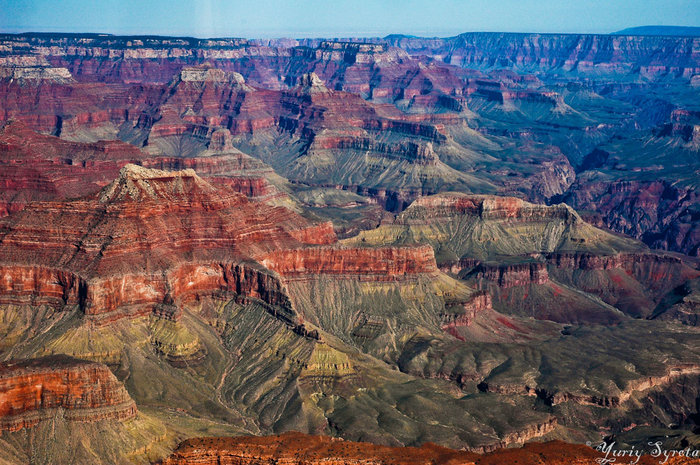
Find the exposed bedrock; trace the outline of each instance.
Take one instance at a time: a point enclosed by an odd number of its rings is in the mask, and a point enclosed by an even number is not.
[[[651,318],[668,321],[678,321],[684,324],[692,326],[700,326],[700,278],[696,278],[688,281],[674,289],[664,299],[656,308]]]
[[[496,302],[514,309],[526,304],[527,299],[537,299],[538,291],[531,285],[547,285],[550,289],[550,298],[560,302],[567,301],[570,308],[583,306],[578,312],[594,317],[596,313],[584,311],[585,302],[572,303],[581,299],[572,290],[561,286],[563,284],[573,289],[578,289],[597,297],[628,315],[636,317],[650,317],[659,303],[676,288],[689,280],[700,276],[700,272],[690,267],[679,257],[654,253],[621,253],[613,255],[602,255],[580,252],[554,252],[537,256],[537,261],[532,261],[532,257],[522,257],[523,262],[508,264],[485,262],[466,257],[461,260],[442,264],[440,269],[457,274],[480,288],[492,293]],[[612,314],[603,319],[603,313],[610,313],[610,309],[599,308],[598,312],[602,322],[609,318],[611,322],[620,319]],[[676,314],[682,321],[685,313],[681,313]],[[588,302],[588,306],[599,304]],[[664,316],[667,320],[672,314]]]
[[[414,142],[407,142],[395,144],[388,144],[380,142],[376,142],[369,138],[355,137],[315,137],[311,149],[340,149],[345,150],[349,149],[375,152],[381,154],[386,157],[401,160],[406,160],[421,165],[436,165],[439,159],[433,150],[432,143],[421,144]]]
[[[591,220],[614,230],[642,240],[651,247],[681,252],[693,256],[700,254],[700,198],[694,189],[671,185],[665,181],[656,181],[644,182],[640,181],[586,182],[581,180],[576,182],[562,198],[576,209],[591,212],[586,214]]]
[[[187,169],[193,169],[200,176],[212,183],[226,186],[249,197],[266,199],[281,196],[281,192],[267,180],[265,176],[273,173],[272,168],[267,168],[261,163],[242,154],[230,154],[226,154],[192,158],[174,157],[159,157],[143,161],[143,166],[156,169],[173,171]]]
[[[603,75],[637,74],[652,79],[670,75],[688,78],[700,73],[700,69],[695,58],[698,39],[691,37],[685,38],[654,36],[547,34],[493,33],[476,33],[464,33],[455,37],[443,39],[431,39],[396,36],[389,38],[389,44],[402,48],[412,55],[428,55],[452,64],[468,68],[510,67],[514,69],[553,72],[560,70],[576,72],[577,74],[598,76]]]
[[[135,417],[137,413],[136,406],[124,387],[114,376],[105,365],[75,359],[65,356],[51,356],[38,359],[16,360],[0,363],[0,430],[13,431],[33,427],[43,420],[53,417],[59,409],[63,411],[63,417],[71,421],[90,422],[108,419],[126,420]]]
[[[598,255],[587,253],[554,252],[545,255],[548,262],[559,268],[569,269],[592,270],[605,270],[617,268],[623,268],[634,272],[645,265],[672,266],[682,266],[683,262],[680,257],[650,253],[622,253],[610,256],[606,255]],[[654,272],[649,272],[649,279],[654,279]]]
[[[3,278],[0,282],[0,304],[27,305],[49,305],[58,309],[77,305],[92,322],[106,323],[120,318],[146,315],[157,309],[158,304],[185,303],[222,291],[232,292],[243,297],[258,299],[272,306],[290,307],[289,300],[279,280],[268,272],[242,263],[221,263],[200,264],[186,263],[163,272],[126,274],[111,277],[86,279],[70,272],[37,266],[0,266]]]
[[[617,395],[601,396],[597,395],[588,395],[563,391],[551,390],[544,388],[534,390],[537,396],[541,398],[549,405],[555,405],[566,402],[572,402],[585,405],[591,405],[609,408],[617,408],[621,406],[637,393],[655,390],[662,390],[670,387],[680,379],[687,377],[692,377],[696,382],[700,374],[700,366],[685,366],[681,367],[673,367],[668,369],[666,374],[656,376],[642,377],[629,382],[625,388],[621,390]],[[493,388],[485,387],[489,390]]]
[[[549,281],[549,275],[545,263],[538,262],[536,263],[526,263],[507,265],[490,264],[484,263],[477,265],[469,274],[467,279],[471,279],[482,280],[492,282],[503,288],[533,284],[543,284]]]
[[[336,238],[330,223],[311,223],[288,209],[248,201],[244,196],[203,181],[191,170],[168,172],[128,165],[120,171],[120,176],[95,196],[67,202],[38,202],[8,218],[0,232],[0,265],[3,271],[1,301],[8,304],[50,305],[55,307],[78,305],[86,315],[98,321],[149,313],[155,305],[196,299],[208,293],[225,291],[261,300],[272,306],[288,304],[278,279],[255,263],[258,257],[280,249],[301,247],[305,245],[334,243]]]
[[[251,198],[267,201],[284,198],[285,194],[275,187],[267,178],[276,176],[271,167],[233,148],[230,143],[230,134],[225,135],[223,131],[214,132],[208,150],[195,157],[150,156],[132,145],[117,141],[103,141],[92,143],[71,142],[37,133],[18,121],[11,121],[0,128],[0,217],[19,210],[32,200],[46,200],[78,197],[96,192],[111,180],[118,176],[120,169],[129,163],[136,163],[145,167],[166,170],[194,169],[198,175],[212,183],[226,186]]]
[[[476,291],[465,302],[459,302],[460,309],[459,313],[453,311],[449,313],[447,310],[439,315],[442,325],[442,329],[449,332],[451,328],[463,326],[470,326],[474,321],[478,315],[486,310],[492,310],[492,298],[490,294],[484,291]],[[454,305],[449,308],[454,311]]]
[[[117,176],[120,169],[128,163],[140,163],[147,156],[134,146],[118,141],[104,141],[93,143],[70,142],[54,137],[37,134],[20,121],[10,121],[0,128],[0,217],[22,209],[31,201],[77,197],[96,192]]]
[[[555,219],[574,220],[578,216],[571,208],[564,204],[550,206],[533,204],[518,198],[512,197],[473,195],[453,195],[445,194],[418,198],[411,206],[411,209],[407,210],[397,218],[397,224],[409,224],[422,222],[428,219],[449,219],[454,216],[459,215],[477,216],[485,220],[509,219],[522,221]]]
[[[409,279],[417,274],[438,272],[432,247],[425,245],[410,247],[381,247],[375,248],[321,247],[279,251],[271,253],[262,260],[262,264],[280,274],[287,280],[303,280],[317,274],[326,274],[355,277],[361,280],[372,280],[389,281]]]
[[[422,196],[431,194],[432,192],[421,189],[405,189],[395,190],[378,187],[368,187],[360,185],[334,184],[318,183],[315,187],[329,187],[340,190],[344,190],[355,193],[362,196],[371,198],[372,201],[383,207],[386,211],[397,213],[402,211],[418,198]]]

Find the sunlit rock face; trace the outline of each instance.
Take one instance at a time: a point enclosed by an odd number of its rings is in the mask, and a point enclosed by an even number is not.
[[[119,177],[93,196],[76,201],[35,203],[8,218],[0,246],[2,267],[6,270],[3,297],[6,302],[40,300],[57,306],[77,304],[88,315],[104,315],[122,310],[129,314],[142,314],[158,303],[190,298],[216,289],[231,290],[276,301],[282,290],[274,288],[275,278],[239,263],[281,248],[298,247],[304,244],[328,244],[336,240],[330,224],[313,225],[288,209],[250,202],[242,195],[223,187],[216,187],[203,180],[191,169],[169,172],[128,165],[120,170]],[[41,229],[42,240],[37,243],[37,228]]]
[[[63,356],[52,356],[38,359],[24,360],[12,360],[8,362],[0,363],[0,430],[17,431],[24,428],[32,428],[41,422],[54,416],[59,409],[65,411],[64,417],[71,421],[84,422],[94,422],[107,419],[127,420],[135,417],[137,413],[136,405],[123,386],[114,376],[105,365],[70,358]]]

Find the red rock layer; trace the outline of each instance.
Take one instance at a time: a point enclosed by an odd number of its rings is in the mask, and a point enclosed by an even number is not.
[[[321,436],[311,436],[293,432],[271,437],[206,438],[189,439],[181,443],[172,455],[163,461],[163,465],[271,465],[275,464],[302,465],[420,465],[429,463],[435,465],[500,465],[507,464],[530,465],[598,465],[603,454],[583,445],[569,444],[559,441],[527,444],[521,448],[501,449],[482,455],[471,452],[452,450],[428,443],[420,447],[393,447],[347,441]],[[697,459],[682,457],[673,457],[667,463],[674,465],[697,463]],[[644,456],[638,463],[644,465],[658,464],[659,458]]]
[[[116,141],[102,141],[94,143],[69,142],[55,137],[42,135],[35,132],[19,121],[11,121],[0,129],[0,217],[22,209],[31,200],[48,200],[81,197],[96,192],[118,176],[119,170],[128,163],[134,163],[150,168],[170,170],[194,169],[203,178],[213,183],[226,186],[249,197],[266,201],[287,196],[268,181],[266,177],[274,174],[272,168],[232,147],[228,141],[217,144],[222,137],[221,133],[213,133],[211,149],[197,157],[151,157],[132,145]]]
[[[388,281],[405,279],[423,273],[432,273],[437,271],[433,249],[429,246],[410,247],[351,248],[325,247],[277,251],[267,255],[262,261],[263,265],[279,273],[286,279],[303,279],[311,275],[322,274],[353,276],[363,280],[384,280]]]
[[[502,288],[508,288],[516,286],[524,286],[532,284],[545,284],[549,279],[547,268],[545,263],[540,262],[538,263],[525,263],[509,265],[485,264],[479,264],[471,274],[472,277],[478,280],[483,280],[495,283]]]
[[[598,255],[580,252],[554,252],[545,255],[546,262],[534,262],[503,265],[484,263],[472,258],[463,258],[458,261],[448,262],[441,265],[442,271],[451,272],[457,274],[464,270],[469,271],[469,277],[495,283],[504,288],[534,284],[545,284],[549,279],[548,266],[566,270],[611,270],[620,269],[655,288],[654,283],[659,283],[664,280],[682,281],[697,277],[700,273],[685,265],[679,257],[652,253],[622,253],[614,255]]]
[[[443,330],[450,331],[451,328],[463,326],[470,326],[478,314],[486,310],[492,309],[492,299],[490,295],[483,291],[478,291],[471,296],[468,301],[462,303],[463,313],[448,313],[440,314],[441,322],[443,325]]]
[[[0,285],[0,302],[31,305],[48,304],[59,308],[66,305],[78,305],[92,321],[103,323],[122,317],[148,314],[159,304],[180,304],[215,292],[226,291],[261,300],[272,306],[290,307],[278,278],[252,263],[258,261],[288,279],[300,279],[317,274],[333,274],[373,280],[399,280],[437,271],[433,250],[430,246],[385,248],[308,247],[335,243],[336,239],[331,223],[312,224],[290,210],[250,201],[240,194],[208,184],[190,170],[166,172],[129,165],[120,171],[120,177],[93,197],[67,202],[37,202],[8,218],[0,235],[0,269],[4,273]]]
[[[649,263],[675,265],[682,266],[683,262],[680,258],[667,255],[661,255],[649,253],[625,253],[609,256],[595,255],[587,253],[551,253],[546,256],[549,262],[560,268],[588,270],[604,270],[620,268],[631,270],[637,265]]]
[[[271,169],[255,159],[237,151],[228,151],[205,156],[187,158],[177,157],[159,157],[146,160],[141,164],[145,167],[173,171],[187,169],[194,169],[198,175],[210,182],[227,186],[249,197],[264,198],[270,198],[281,194],[264,176],[275,172]]]
[[[280,91],[252,88],[237,80],[229,79],[191,81],[183,78],[183,73],[207,70],[203,68],[186,68],[171,83],[160,99],[139,118],[138,127],[149,130],[151,138],[188,134],[208,135],[210,128],[220,127],[228,129],[234,135],[253,133],[275,127],[283,131],[299,135],[305,142],[318,149],[339,148],[349,144],[361,146],[370,142],[348,141],[360,136],[366,131],[389,131],[408,136],[416,136],[437,143],[446,141],[444,124],[459,124],[458,116],[449,114],[433,115],[407,115],[390,105],[380,105],[369,103],[357,95],[340,91],[329,90],[314,74],[300,76],[299,85],[287,91]],[[394,157],[401,148],[375,142],[377,153]],[[422,160],[436,157],[415,143],[412,157]],[[325,135],[329,131],[338,134],[331,136]]]
[[[0,284],[3,302],[46,303],[61,305],[79,304],[87,315],[114,314],[118,309],[124,314],[143,314],[156,304],[189,299],[214,291],[232,291],[264,300],[273,305],[281,303],[283,294],[276,279],[252,264],[259,257],[281,249],[297,249],[305,244],[328,244],[336,241],[331,223],[314,225],[290,210],[250,201],[240,194],[205,183],[192,170],[165,172],[130,165],[121,170],[120,177],[96,195],[85,199],[65,202],[37,202],[8,218],[0,234],[0,265],[5,273]]]
[[[0,130],[0,217],[22,209],[31,200],[45,200],[77,197],[96,192],[116,177],[120,169],[128,163],[140,162],[147,156],[134,146],[117,141],[105,141],[89,144],[64,141],[55,137],[41,135],[31,130],[23,123],[15,121],[6,124]]]
[[[254,464],[258,465],[280,463],[292,465],[318,465],[322,464],[331,465],[363,464],[370,465],[414,465],[427,463],[442,464],[472,464],[476,454],[451,450],[432,445],[427,445],[420,448],[399,448],[352,442],[321,436],[311,436],[299,433],[287,433],[279,436],[230,438],[199,438],[187,440],[180,444],[175,452],[164,461],[163,465],[188,465],[192,464],[211,465],[235,464],[240,465]]]
[[[35,306],[42,305],[48,305],[58,309],[66,305],[79,305],[84,304],[87,282],[74,273],[45,266],[0,265],[0,304],[10,304],[19,305],[28,303]]]
[[[58,134],[75,131],[82,128],[108,128],[112,131],[129,119],[131,114],[139,114],[129,111],[149,100],[159,89],[142,87],[136,92],[131,91],[129,86],[121,84],[107,84],[100,82],[83,83],[69,82],[60,83],[46,80],[38,80],[31,82],[8,81],[0,79],[0,120],[18,119],[33,129],[45,133]]]
[[[553,273],[560,270],[623,270],[626,275],[643,284],[646,289],[653,295],[661,296],[689,279],[700,277],[700,271],[689,266],[677,256],[655,254],[651,253],[625,253],[609,256],[599,256],[583,253],[553,253],[547,255],[548,264],[556,266],[557,270],[549,270]],[[590,283],[582,286],[583,290],[597,294],[605,293],[605,289],[598,289]],[[623,291],[622,281],[618,278],[611,277],[619,288],[612,289],[616,291]],[[640,302],[635,305],[640,309]]]
[[[122,420],[132,418],[137,414],[136,406],[123,386],[104,365],[70,358],[65,356],[52,356],[38,359],[23,360],[0,363],[0,431],[15,431],[36,426],[41,420],[52,417],[56,409],[64,409],[64,418],[76,421],[97,421],[105,419],[115,419]]]

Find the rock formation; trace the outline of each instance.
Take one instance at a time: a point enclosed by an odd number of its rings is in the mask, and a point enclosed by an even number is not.
[[[176,465],[234,463],[243,465],[277,463],[282,462],[292,464],[351,464],[355,463],[397,465],[409,465],[427,463],[441,464],[488,465],[506,463],[515,463],[526,465],[546,464],[551,465],[595,465],[604,454],[586,446],[569,444],[559,441],[529,444],[521,448],[503,449],[480,455],[470,452],[450,450],[429,443],[419,447],[390,447],[345,441],[334,438],[289,433],[280,436],[255,438],[197,438],[182,442],[173,454],[164,461],[164,465]],[[675,465],[695,463],[694,457],[674,456],[667,462]],[[655,463],[651,455],[647,454],[638,463],[648,465]]]
[[[689,78],[699,72],[697,62],[690,57],[698,39],[691,37],[684,38],[611,35],[558,35],[502,33],[466,33],[447,39],[426,39],[395,36],[388,38],[391,44],[402,48],[412,54],[427,54],[459,66],[480,68],[501,67],[512,67],[519,70],[534,70],[552,72],[557,70],[574,71],[583,75],[601,73],[608,74],[636,72],[645,77],[655,78],[669,74]],[[599,50],[605,50],[605,59],[600,59]]]
[[[38,134],[19,121],[10,121],[0,129],[0,217],[19,210],[32,200],[47,200],[73,198],[96,192],[118,175],[119,169],[128,163],[139,163],[145,158],[144,154],[132,145],[115,141],[105,141],[89,144],[65,141],[57,138]]]
[[[250,203],[245,197],[227,189],[215,187],[199,178],[193,170],[167,172],[127,165],[120,172],[120,176],[94,196],[75,201],[34,203],[9,218],[0,241],[0,260],[8,278],[3,282],[3,302],[43,302],[60,307],[64,305],[79,305],[85,314],[95,317],[124,314],[137,315],[150,312],[154,305],[187,299],[216,290],[229,290],[278,304],[286,301],[276,278],[241,262],[283,247],[298,247],[302,242],[323,244],[336,241],[330,224],[313,225],[285,208]],[[36,227],[42,231],[43,247],[37,248],[34,240]]]
[[[11,431],[35,427],[38,423],[51,417],[62,411],[63,417],[71,421],[92,422],[108,419],[126,420],[135,417],[137,413],[136,406],[123,386],[105,365],[73,359],[63,356],[51,356],[38,359],[24,360],[12,360],[0,364],[0,430]]]
[[[325,247],[321,248],[312,248],[274,252],[262,260],[262,264],[279,273],[287,279],[303,279],[315,274],[327,274],[353,277],[359,280],[372,280],[387,281],[410,279],[412,275],[433,273],[437,271],[432,248],[428,246],[419,247],[351,248]]]
[[[648,181],[644,182],[625,180],[613,182],[588,182],[580,179],[565,199],[575,207],[596,212],[591,218],[609,228],[643,240],[655,248],[679,251],[689,255],[699,255],[700,235],[697,226],[699,216],[697,192],[693,189],[673,185],[665,181]]]
[[[475,287],[492,294],[495,308],[513,314],[572,323],[582,321],[612,323],[621,321],[619,311],[637,317],[648,317],[665,295],[699,273],[680,258],[650,251],[641,244],[596,228],[586,222],[570,207],[564,204],[549,206],[532,204],[516,198],[457,194],[439,194],[418,199],[391,223],[363,233],[345,242],[358,244],[429,242],[433,246],[440,269],[458,275]],[[558,311],[547,302],[559,301]],[[586,293],[597,297],[592,300],[585,297]]]

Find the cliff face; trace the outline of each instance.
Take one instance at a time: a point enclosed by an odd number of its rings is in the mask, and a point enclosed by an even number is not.
[[[457,327],[463,327],[470,326],[478,316],[487,310],[492,310],[492,299],[489,293],[483,292],[476,292],[468,299],[464,302],[460,302],[461,308],[459,313],[444,313],[439,315],[442,323],[442,329],[454,335],[453,329]]]
[[[19,210],[29,202],[35,200],[47,200],[81,196],[95,192],[116,177],[120,168],[127,164],[140,162],[146,158],[145,154],[132,145],[116,141],[105,141],[88,144],[66,141],[53,137],[41,135],[31,130],[23,122],[11,121],[0,128],[0,201],[0,217]]]
[[[389,105],[379,105],[368,102],[357,95],[329,88],[313,73],[300,74],[294,86],[284,91],[261,89],[249,86],[221,70],[208,68],[185,68],[171,82],[159,97],[140,109],[138,120],[131,123],[140,134],[148,135],[147,142],[155,152],[165,155],[177,150],[181,156],[194,156],[201,143],[224,131],[233,135],[235,144],[269,164],[281,174],[293,181],[369,192],[389,189],[410,199],[433,188],[423,185],[419,178],[432,178],[431,185],[443,182],[434,170],[451,177],[464,178],[442,163],[438,154],[439,147],[449,143],[446,126],[463,124],[456,115],[445,113],[434,114],[418,113],[408,115]],[[393,180],[383,180],[375,165],[387,163],[403,167],[392,174]],[[182,79],[184,75],[221,75],[216,79]],[[357,157],[357,153],[368,153],[370,158]],[[354,167],[339,169],[350,162]],[[466,179],[456,180],[463,184]]]
[[[530,203],[517,198],[507,197],[446,193],[419,198],[396,218],[393,225],[382,226],[375,231],[368,231],[358,236],[359,240],[371,243],[390,237],[412,237],[416,240],[427,240],[440,250],[444,258],[438,261],[445,266],[463,268],[470,266],[470,260],[499,262],[506,256],[536,258],[539,254],[558,251],[588,252],[597,255],[615,254],[619,251],[643,251],[646,247],[631,240],[610,234],[587,223],[569,205],[561,204],[548,206]],[[463,264],[456,264],[461,259],[465,260]],[[447,259],[451,255],[458,258]]]
[[[458,66],[479,68],[506,67],[522,70],[535,70],[547,72],[559,70],[572,71],[581,74],[619,74],[638,73],[648,79],[666,75],[681,76],[688,79],[699,72],[697,51],[699,38],[655,37],[604,35],[525,34],[501,33],[468,33],[446,39],[426,39],[397,36],[389,37],[389,43],[405,50],[412,55],[428,55]]]
[[[73,81],[72,74],[65,68],[56,68],[40,66],[32,66],[22,67],[15,66],[11,67],[0,67],[0,80],[16,81],[20,83],[27,81],[38,81],[64,83],[68,83]]]
[[[687,325],[696,326],[700,325],[700,279],[693,279],[674,289],[660,304],[655,310],[651,318],[663,320],[675,320]]]
[[[667,293],[698,274],[691,264],[676,256],[649,251],[643,244],[596,228],[586,222],[570,207],[564,204],[550,206],[533,204],[517,198],[446,193],[419,198],[390,223],[346,241],[355,244],[374,244],[398,242],[427,241],[435,248],[439,267],[468,281],[472,286],[491,293],[495,309],[511,314],[568,323],[595,322],[601,324],[617,323],[624,319],[622,313],[636,317],[649,317]]]
[[[495,283],[502,288],[507,288],[517,286],[523,286],[533,284],[539,285],[547,283],[549,279],[549,275],[545,263],[527,263],[523,264],[505,265],[482,264],[478,265],[471,273],[471,279],[483,280]]]
[[[396,37],[342,41],[316,39],[274,41],[64,37],[5,35],[0,40],[5,53],[0,59],[7,78],[0,80],[1,119],[17,118],[42,131],[77,139],[121,139],[150,146],[169,156],[200,150],[214,131],[224,128],[258,148],[260,158],[293,150],[289,157],[266,157],[280,173],[296,181],[347,188],[368,193],[389,192],[399,200],[379,201],[395,212],[418,196],[450,190],[516,195],[539,202],[561,197],[576,208],[604,212],[603,222],[611,229],[638,237],[650,245],[695,255],[697,247],[697,199],[677,182],[678,172],[660,175],[666,185],[679,188],[674,202],[647,189],[629,202],[589,198],[578,201],[572,197],[590,190],[594,198],[599,187],[573,183],[578,176],[573,169],[597,168],[580,162],[606,141],[641,137],[639,131],[682,147],[691,157],[697,153],[697,113],[676,102],[636,97],[659,85],[672,93],[698,80],[697,38],[584,35],[475,33],[445,39]],[[620,177],[648,182],[643,173],[678,164],[674,155],[662,161],[652,156]],[[242,179],[230,184],[244,192],[263,193],[265,187]],[[290,139],[271,142],[264,132],[276,129],[286,132]],[[620,170],[636,150],[628,148],[613,169]],[[620,103],[631,104],[631,118],[620,118]],[[21,84],[9,76],[17,73],[35,76]],[[318,82],[325,83],[323,92],[300,92],[306,86],[319,90]],[[465,133],[465,125],[483,135],[484,140]],[[378,138],[377,132],[390,131],[396,137]],[[364,151],[380,160],[361,160]],[[49,78],[69,73],[74,80]],[[389,179],[377,173],[402,172]],[[338,166],[354,174],[341,177]],[[315,86],[308,86],[312,74],[318,77]],[[338,162],[329,168],[329,158]]]
[[[450,219],[458,215],[477,216],[484,220],[505,220],[526,222],[531,221],[535,222],[545,220],[561,220],[576,221],[577,216],[575,212],[567,206],[562,204],[553,206],[538,205],[526,202],[521,199],[509,197],[440,194],[442,195],[428,196],[418,199],[412,204],[411,209],[402,214],[398,219],[399,223],[411,224],[414,219],[422,221],[433,219]]]
[[[651,376],[638,379],[628,384],[625,389],[621,390],[618,395],[610,396],[589,396],[578,394],[574,394],[567,392],[550,392],[546,389],[542,389],[537,392],[537,395],[550,405],[554,405],[564,402],[573,402],[581,404],[587,404],[610,408],[615,408],[619,407],[630,399],[636,392],[652,390],[662,390],[681,378],[688,376],[692,376],[696,377],[700,372],[700,366],[688,366],[684,367],[672,367],[667,370],[667,373],[659,376]]]
[[[679,257],[650,253],[623,253],[610,256],[597,256],[586,254],[553,253],[547,256],[547,260],[550,265],[550,275],[558,281],[599,297],[605,302],[634,317],[650,317],[659,303],[661,303],[667,294],[690,279],[698,277],[700,273],[682,261]]]
[[[110,362],[148,412],[127,423],[110,422],[142,438],[127,447],[101,431],[102,423],[64,443],[85,457],[98,455],[111,464],[127,461],[109,452],[116,448],[163,456],[166,446],[150,439],[195,434],[267,434],[294,429],[386,444],[416,444],[426,441],[483,452],[544,436],[580,440],[601,432],[613,435],[653,418],[654,425],[683,424],[694,411],[697,349],[692,326],[697,323],[696,292],[682,283],[698,276],[694,260],[650,251],[641,243],[590,224],[628,233],[651,245],[696,254],[698,113],[685,105],[698,82],[696,39],[646,39],[524,34],[474,34],[445,39],[255,41],[141,37],[32,35],[0,36],[0,209],[0,356],[69,353]],[[46,382],[45,405],[70,404],[43,408],[39,378],[30,378],[15,399],[21,419],[7,425],[13,431],[34,421],[36,411],[104,412],[97,397],[84,392],[101,383],[79,378]],[[181,449],[181,461],[318,463],[313,438],[299,437],[292,456],[282,443],[262,441],[254,452],[227,441]],[[470,463],[471,458],[431,447],[387,451],[377,464],[417,454],[419,463]],[[507,450],[473,459],[480,463],[541,463],[556,446],[533,448],[532,452]],[[362,445],[348,458],[349,443],[340,443],[338,463],[372,463],[375,446]],[[364,231],[338,245],[330,219]],[[152,413],[169,421],[146,436],[134,424]],[[53,449],[48,460],[22,455],[21,463],[57,461]],[[6,461],[5,445],[18,441],[0,438],[0,463]],[[41,422],[30,434],[52,429],[54,422]],[[560,459],[571,464],[584,453],[579,450]],[[105,447],[94,450],[90,435]]]
[[[315,274],[325,274],[347,276],[352,276],[362,280],[397,280],[410,279],[413,274],[437,273],[433,250],[430,246],[412,247],[354,248],[312,248],[274,252],[262,260],[262,264],[279,273],[287,279],[303,279]]]
[[[614,182],[589,182],[581,181],[565,196],[565,200],[577,209],[593,211],[592,219],[613,230],[619,231],[642,240],[652,247],[677,251],[690,255],[697,256],[699,252],[700,234],[698,227],[700,216],[698,194],[694,189],[675,186],[665,181],[635,181],[622,180]]]
[[[52,417],[58,408],[64,410],[64,417],[70,421],[92,422],[107,419],[125,420],[135,417],[137,413],[136,406],[123,386],[104,365],[82,361],[63,356],[54,356],[37,359],[4,362],[0,364],[0,430],[11,431],[34,427],[41,421]]]
[[[470,464],[476,455],[468,452],[460,452],[429,445],[419,448],[409,448],[403,449],[345,441],[323,436],[311,436],[298,433],[289,433],[279,436],[252,438],[207,438],[191,439],[181,443],[177,450],[164,461],[164,465],[182,465],[194,463],[210,464],[225,463],[238,463],[242,464],[283,462],[293,464],[307,463],[312,464],[328,463],[333,465],[361,463],[374,464],[384,463],[401,464],[418,464],[432,459],[440,464],[457,462]]]
[[[171,45],[162,43],[162,54],[151,57],[146,50],[132,44],[133,50],[113,49],[114,44],[102,42],[106,48],[102,54],[83,53],[83,46],[47,48],[35,46],[79,75],[76,83],[18,87],[15,83],[0,82],[0,102],[4,97],[5,118],[17,118],[38,130],[78,140],[122,139],[148,148],[149,152],[167,157],[189,157],[198,155],[217,131],[225,130],[237,137],[237,144],[273,166],[279,173],[294,181],[344,188],[371,195],[390,211],[399,211],[418,196],[450,189],[515,192],[531,199],[544,200],[563,193],[573,179],[573,168],[560,152],[539,147],[529,151],[538,162],[526,162],[527,168],[506,181],[496,172],[476,182],[471,175],[474,165],[460,138],[466,126],[460,112],[465,112],[472,85],[462,69],[434,62],[422,63],[399,50],[378,45],[329,42],[317,45],[317,52],[300,49],[271,51],[280,61],[270,60],[263,47],[236,46],[252,54],[249,61],[239,63],[222,60],[203,66],[203,56],[215,51],[189,52],[175,59]],[[508,102],[539,100],[538,90],[502,90]],[[237,180],[230,185],[244,192],[260,193],[265,190],[258,181]],[[383,102],[404,102],[399,106],[417,109],[409,114]],[[147,166],[177,169],[175,164],[160,163]],[[138,69],[150,75],[137,85]],[[500,167],[482,166],[479,171],[500,171]],[[270,138],[270,131],[281,130],[285,136]],[[166,82],[154,86],[151,80],[161,81],[169,71]],[[134,54],[126,63],[118,60],[124,55]]]
[[[190,169],[177,172],[167,172],[128,165],[120,171],[120,176],[94,196],[76,201],[35,203],[8,218],[0,240],[0,262],[5,278],[0,285],[2,303],[17,305],[48,305],[57,309],[78,307],[90,319],[104,324],[123,317],[149,314],[160,304],[179,305],[222,291],[261,300],[271,306],[290,307],[288,298],[278,278],[254,263],[258,262],[281,275],[286,280],[303,280],[319,274],[343,276],[359,280],[397,281],[437,272],[433,251],[430,246],[370,248],[327,247],[336,241],[331,222],[313,224],[287,209],[249,201],[241,195],[202,180]],[[36,244],[35,237],[42,237],[42,244]]]
[[[303,244],[327,244],[336,241],[331,224],[313,225],[286,208],[272,207],[262,203],[251,203],[241,195],[205,182],[192,171],[166,172],[129,165],[120,171],[120,176],[98,194],[87,199],[65,202],[38,202],[9,217],[0,239],[0,261],[5,272],[2,302],[28,304],[79,305],[86,315],[111,314],[141,315],[159,303],[185,300],[217,290],[231,291],[265,300],[272,305],[280,303],[283,294],[276,280],[261,270],[240,263],[281,248],[298,247]],[[41,245],[36,243],[35,237],[42,237]]]
[[[288,196],[275,187],[269,180],[277,177],[271,167],[233,148],[230,134],[220,131],[212,134],[208,149],[195,156],[153,156],[129,144],[118,141],[103,141],[91,143],[71,142],[55,137],[38,134],[21,121],[10,121],[0,128],[0,166],[4,167],[0,175],[0,217],[19,210],[32,200],[48,200],[80,197],[97,191],[118,176],[120,169],[128,163],[134,163],[150,168],[165,170],[193,169],[201,176],[212,183],[226,186],[250,198],[272,203],[288,201]]]
[[[603,323],[620,321],[620,316],[595,301],[581,301],[581,293],[571,292],[574,288],[596,297],[626,314],[638,317],[650,317],[657,305],[667,299],[666,295],[690,279],[694,279],[699,273],[675,256],[640,252],[609,255],[579,252],[556,252],[537,256],[536,262],[530,256],[511,257],[512,264],[501,264],[466,258],[445,264],[440,267],[460,276],[476,287],[492,294],[498,308],[504,307],[517,314],[528,309],[537,316],[564,322],[574,322],[579,318]],[[569,316],[551,311],[548,301],[561,302],[561,308],[568,308]],[[669,319],[673,313],[680,321],[690,321],[683,312],[670,312],[662,318]],[[541,315],[537,308],[550,309]]]

